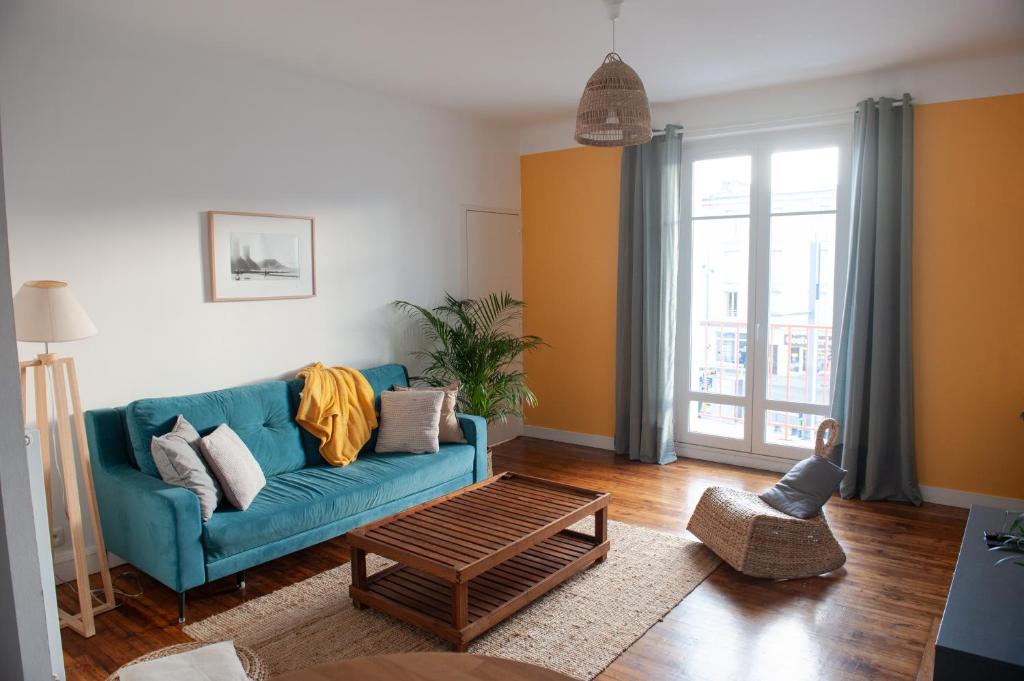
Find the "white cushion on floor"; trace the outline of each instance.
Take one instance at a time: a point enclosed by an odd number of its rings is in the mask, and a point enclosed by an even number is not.
[[[199,681],[249,681],[238,658],[232,641],[223,641],[190,651],[127,666],[119,672],[120,681],[181,681],[185,679]]]

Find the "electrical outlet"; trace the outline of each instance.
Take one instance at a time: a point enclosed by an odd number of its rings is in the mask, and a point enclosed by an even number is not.
[[[65,536],[63,528],[56,528],[51,530],[51,544],[55,547],[63,545],[65,542]]]

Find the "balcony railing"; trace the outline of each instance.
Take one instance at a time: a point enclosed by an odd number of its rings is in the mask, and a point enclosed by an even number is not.
[[[832,326],[823,324],[771,323],[768,329],[768,398],[780,401],[817,404],[827,404],[829,399],[832,355]],[[704,320],[699,322],[702,344],[693,355],[698,360],[696,390],[708,394],[745,395],[748,338],[746,322],[733,320]],[[820,417],[785,411],[769,411],[766,415],[766,436],[770,442],[790,443],[805,446],[812,442]],[[706,403],[699,410],[700,416],[735,423],[743,418],[724,412],[720,404]]]
[[[776,351],[775,362],[769,361],[772,384],[769,393],[770,399],[821,404],[827,403],[830,385],[832,353],[832,325],[777,323],[769,325],[769,357]],[[782,379],[780,386],[776,384],[775,377]],[[779,371],[781,363],[785,365],[785,372]]]

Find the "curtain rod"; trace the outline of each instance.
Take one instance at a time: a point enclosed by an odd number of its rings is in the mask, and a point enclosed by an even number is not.
[[[688,139],[698,139],[704,137],[712,137],[725,136],[794,127],[829,125],[839,123],[842,118],[855,114],[858,110],[857,106],[812,115],[773,119],[715,127],[701,128],[691,128],[685,131]],[[892,107],[901,107],[903,103],[902,99],[890,98]],[[665,128],[655,128],[652,132],[653,136],[665,135]],[[684,131],[683,126],[672,124],[681,135]]]
[[[667,133],[667,128],[656,128],[652,130],[652,136],[661,136]],[[677,134],[682,134],[683,130],[683,126],[679,125],[673,125],[671,126]]]

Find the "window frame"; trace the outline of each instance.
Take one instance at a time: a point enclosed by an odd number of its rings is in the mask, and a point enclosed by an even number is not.
[[[740,462],[760,467],[779,468],[806,456],[810,450],[802,446],[777,444],[767,441],[766,424],[768,411],[800,412],[828,416],[831,404],[811,404],[768,399],[766,369],[769,361],[768,324],[770,311],[771,161],[772,153],[835,146],[839,149],[836,207],[835,258],[833,289],[833,353],[837,342],[844,303],[849,247],[850,174],[853,127],[850,123],[813,126],[687,141],[684,136],[683,160],[680,176],[682,201],[680,217],[677,324],[677,353],[675,390],[676,450],[683,456]],[[690,388],[690,355],[693,223],[703,217],[692,215],[692,178],[694,161],[743,155],[751,156],[751,185],[749,215],[746,329],[747,345],[744,396],[697,392]],[[743,438],[738,439],[689,431],[690,401],[742,406],[744,410]],[[831,380],[834,385],[836,364],[833,360]]]

